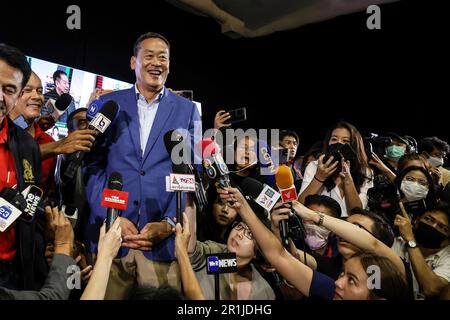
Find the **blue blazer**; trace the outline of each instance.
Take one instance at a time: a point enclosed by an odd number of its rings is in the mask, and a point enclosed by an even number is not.
[[[166,218],[174,218],[176,213],[176,198],[174,193],[166,191],[165,177],[172,173],[172,162],[164,144],[164,134],[173,129],[183,128],[190,131],[191,137],[191,150],[194,150],[194,122],[201,134],[201,119],[196,105],[192,102],[173,93],[165,88],[156,115],[143,156],[141,151],[140,128],[135,87],[129,89],[113,92],[102,97],[102,101],[113,100],[120,105],[120,112],[103,137],[105,141],[97,143],[88,156],[88,164],[84,169],[84,175],[88,200],[91,210],[85,234],[90,252],[96,252],[100,228],[106,217],[107,209],[101,206],[101,199],[103,190],[107,185],[107,181],[112,172],[117,171],[123,175],[123,190],[129,193],[128,208],[120,215],[132,221],[137,227],[141,231],[148,222],[158,222]],[[174,261],[174,234],[154,247],[151,251],[144,251],[144,255],[149,259],[159,261]],[[127,255],[128,249],[122,247],[118,256]],[[185,197],[183,197],[183,208],[185,204]]]

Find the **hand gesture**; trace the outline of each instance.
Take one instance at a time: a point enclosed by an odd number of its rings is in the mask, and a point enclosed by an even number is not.
[[[279,225],[280,221],[289,219],[289,215],[291,214],[291,209],[287,207],[285,206],[287,205],[280,203],[282,202],[277,202],[271,212],[271,228],[274,233],[278,233],[279,231]]]
[[[238,211],[247,203],[246,199],[244,197],[238,189],[234,188],[217,188],[217,191],[222,201],[227,202],[231,205],[230,206]]]
[[[219,110],[221,111],[217,112],[214,120],[214,129],[216,129],[218,130],[223,127],[228,127],[232,125],[226,122],[228,121],[231,117],[229,113],[223,110]]]
[[[414,240],[414,236],[413,229],[410,218],[409,217],[405,210],[402,202],[400,202],[401,215],[396,215],[394,222],[394,225],[398,227],[400,232],[400,234],[405,241],[409,241]]]
[[[332,155],[325,163],[323,162],[325,155],[321,155],[318,160],[318,165],[317,170],[315,175],[316,179],[321,180],[319,181],[324,181],[333,174],[336,170],[339,162],[337,161],[332,162],[334,158]]]
[[[340,172],[340,176],[344,182],[345,185],[349,185],[349,184],[353,183],[353,179],[350,170],[350,161],[343,159],[342,158],[341,163],[342,171]]]
[[[119,217],[116,220],[106,234],[106,229],[105,224],[101,227],[98,245],[98,255],[106,258],[111,260],[115,258],[120,248],[122,240],[122,236],[121,223],[120,219],[124,219]]]
[[[125,243],[124,241],[123,246],[133,249],[136,249],[146,251],[150,251],[154,245],[159,243],[169,236],[173,233],[173,228],[169,223],[165,221],[155,222],[147,223],[144,227],[139,234],[128,235],[124,237]]]
[[[183,226],[179,223],[176,224],[175,230],[176,234],[175,243],[175,256],[176,254],[177,258],[179,253],[183,252],[187,253],[190,237],[189,221],[187,215],[183,211]]]

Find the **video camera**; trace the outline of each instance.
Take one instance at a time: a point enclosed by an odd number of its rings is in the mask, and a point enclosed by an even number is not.
[[[392,225],[394,224],[395,216],[401,212],[399,205],[400,197],[398,193],[397,188],[386,176],[381,174],[374,177],[374,187],[370,188],[367,193],[368,199],[368,206],[371,211],[378,212],[382,212],[391,224]]]
[[[385,148],[390,145],[392,144],[392,139],[389,137],[384,137],[374,133],[370,133],[368,137],[364,137],[364,145],[368,160],[372,160],[372,152],[378,155],[378,156],[382,156],[385,152]]]

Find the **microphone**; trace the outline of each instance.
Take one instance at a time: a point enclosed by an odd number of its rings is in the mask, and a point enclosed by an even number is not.
[[[65,111],[72,101],[73,99],[71,95],[67,93],[63,93],[55,102],[55,107],[60,111]]]
[[[219,148],[214,142],[210,143],[207,138],[205,143],[202,139],[201,143],[203,147],[204,145],[208,146],[202,150],[203,160],[203,166],[205,170],[207,175],[210,179],[218,182],[221,188],[231,187],[229,176],[229,172],[228,168],[223,159],[220,153],[218,152]]]
[[[115,118],[120,108],[118,104],[114,100],[109,100],[103,105],[101,109],[94,117],[89,123],[88,129],[95,130],[99,134],[103,134]],[[65,172],[65,176],[71,179],[74,177],[76,171],[81,164],[85,153],[81,151],[72,154],[69,158],[69,164]]]
[[[49,99],[45,105],[44,108],[53,118],[56,122],[57,121],[68,107],[72,101],[73,99],[71,95],[67,93],[63,93],[56,101],[53,99]]]
[[[126,210],[128,201],[128,192],[122,192],[123,185],[123,181],[122,176],[119,172],[113,172],[110,177],[108,181],[108,186],[104,191],[101,206],[109,208],[107,209],[106,226],[106,232],[111,228],[117,218],[120,214],[121,210]]]
[[[266,141],[262,140],[258,140],[257,145],[257,152],[258,160],[260,167],[261,176],[264,177],[265,183],[273,188],[275,185],[275,174],[278,168],[278,164],[274,160],[271,153],[271,148]]]
[[[4,232],[12,223],[20,217],[27,221],[31,221],[36,214],[44,213],[44,209],[42,205],[42,200],[43,190],[33,185],[29,185],[21,194],[18,190],[6,187],[0,191],[0,232]]]
[[[282,203],[290,203],[292,201],[297,199],[297,195],[291,170],[287,165],[284,164],[279,166],[278,170],[275,176],[277,185],[281,194],[282,199]],[[283,244],[285,248],[289,248],[289,224],[287,220],[281,220],[279,223],[280,232],[280,236]]]
[[[246,198],[252,200],[268,211],[271,211],[274,206],[280,197],[281,196],[277,191],[273,189],[269,186],[253,178],[247,177],[242,181],[241,188]]]
[[[176,191],[176,220],[183,226],[182,205],[182,192],[197,192],[197,185],[195,177],[193,173],[193,167],[190,163],[186,163],[185,159],[179,164],[174,163],[174,158],[173,151],[176,146],[181,146],[182,148],[179,154],[180,158],[184,158],[184,154],[183,151],[186,146],[184,137],[180,130],[174,129],[165,133],[164,138],[164,142],[166,149],[172,160],[172,174],[170,174],[169,183],[169,191]]]

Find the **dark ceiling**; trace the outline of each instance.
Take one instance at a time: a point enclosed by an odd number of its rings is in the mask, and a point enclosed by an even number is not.
[[[246,126],[260,128],[290,128],[298,131],[302,139],[301,148],[307,148],[315,141],[322,138],[328,126],[342,118],[353,122],[364,133],[394,131],[415,136],[437,135],[449,140],[448,119],[442,116],[448,108],[448,30],[447,19],[448,5],[446,1],[437,2],[405,0],[380,6],[382,11],[382,30],[370,30],[366,28],[367,13],[363,12],[348,15],[288,31],[278,32],[265,37],[232,39],[221,33],[220,25],[210,18],[194,15],[179,9],[164,1],[105,3],[94,1],[81,1],[82,17],[82,30],[69,32],[66,27],[66,9],[69,3],[59,2],[44,4],[9,3],[7,13],[3,7],[0,22],[0,40],[19,47],[29,55],[134,83],[134,76],[128,66],[134,40],[145,31],[159,32],[168,37],[172,45],[171,68],[168,86],[175,89],[193,89],[195,99],[203,103],[205,127],[211,126],[214,113],[221,108],[247,107],[249,119]]]

